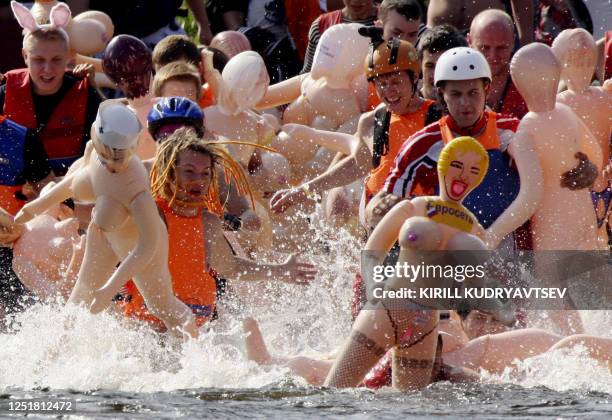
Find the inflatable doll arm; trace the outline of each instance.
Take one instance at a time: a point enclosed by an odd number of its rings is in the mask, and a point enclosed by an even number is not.
[[[310,198],[321,196],[324,192],[333,188],[349,184],[355,180],[366,176],[368,171],[371,167],[371,155],[365,143],[356,137],[338,133],[331,133],[335,135],[341,135],[343,140],[348,140],[345,136],[351,137],[351,149],[349,154],[326,171],[304,184],[299,188],[288,189],[277,191],[270,201],[270,209],[276,213],[282,213],[291,206],[300,203],[305,202]]]
[[[543,173],[533,141],[529,134],[519,128],[513,140],[509,145],[508,150],[515,162],[520,178],[520,188],[517,197],[495,222],[487,229],[486,244],[489,249],[495,249],[504,237],[516,229],[532,216],[539,206],[543,192]]]
[[[297,99],[300,96],[302,83],[304,79],[308,74],[302,74],[273,85],[269,86],[264,98],[254,107],[259,110],[271,108],[290,103]]]
[[[101,88],[117,89],[116,88],[116,86],[105,73],[97,72],[95,75],[95,81],[96,87]]]
[[[585,153],[590,161],[594,163],[597,167],[597,172],[601,173],[603,169],[602,163],[604,162],[603,152],[601,147],[599,143],[582,120],[581,119],[577,119],[581,136],[580,151]]]
[[[132,217],[137,227],[138,233],[138,239],[135,247],[121,263],[111,277],[103,287],[99,289],[100,293],[110,289],[117,290],[129,280],[135,277],[145,269],[155,255],[161,241],[166,241],[168,240],[166,235],[159,236],[159,230],[154,226],[160,223],[160,217],[155,203],[152,197],[148,191],[142,191],[131,201],[130,208]]]
[[[79,64],[91,64],[93,67],[96,73],[103,73],[102,60],[100,59],[95,58],[86,56],[80,54],[76,54],[76,63]]]
[[[43,213],[51,207],[60,203],[72,197],[72,183],[74,175],[78,171],[64,177],[62,180],[36,199],[28,203],[19,211],[15,217],[15,223],[25,223],[31,220],[35,217]]]
[[[81,235],[79,240],[74,242],[72,246],[73,251],[67,268],[63,276],[61,290],[67,292],[66,298],[68,297],[76,281],[80,268],[82,264],[85,252],[86,235]]]
[[[414,216],[415,210],[414,205],[409,201],[403,201],[392,209],[379,223],[370,236],[361,254],[360,272],[366,286],[367,295],[370,296],[372,292],[372,286],[377,283],[373,276],[376,266],[382,265],[389,251],[398,239],[402,225],[410,218]]]
[[[17,240],[18,240],[22,233],[24,228],[23,225],[17,224],[15,222],[13,216],[4,209],[0,207],[0,246],[11,246]]]
[[[295,141],[315,143],[330,150],[341,153],[348,156],[354,148],[356,150],[358,141],[354,136],[348,134],[317,129],[299,124],[284,124],[282,127],[282,131],[288,135],[291,139]]]
[[[217,96],[223,94],[224,84],[221,73],[214,67],[213,62],[214,53],[211,51],[204,49],[202,52],[202,57],[204,72],[204,81],[209,84],[210,89],[215,92]]]

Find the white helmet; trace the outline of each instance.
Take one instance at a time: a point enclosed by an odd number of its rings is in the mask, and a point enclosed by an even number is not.
[[[491,81],[492,77],[489,65],[482,53],[474,49],[467,47],[457,47],[446,51],[440,57],[436,63],[434,77],[434,83],[437,87],[440,81],[469,80],[485,78]]]
[[[125,105],[115,100],[102,102],[99,107],[98,113],[92,127],[96,137],[101,141],[101,143],[114,149],[129,149],[135,146],[139,135],[143,127],[135,113]]]

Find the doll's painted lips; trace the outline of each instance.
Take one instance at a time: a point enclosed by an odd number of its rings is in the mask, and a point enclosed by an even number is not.
[[[460,181],[454,180],[451,185],[451,191],[455,197],[458,197],[462,195],[467,189],[468,185],[465,183]]]

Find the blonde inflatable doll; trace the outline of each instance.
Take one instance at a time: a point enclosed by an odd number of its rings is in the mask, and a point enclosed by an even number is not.
[[[397,240],[401,248],[398,264],[412,260],[415,251],[456,250],[485,250],[485,246],[480,238],[484,238],[484,230],[474,215],[461,204],[464,198],[481,183],[488,169],[488,155],[485,149],[472,137],[460,137],[448,143],[439,155],[438,170],[440,197],[421,197],[399,203],[381,220],[366,244],[362,261],[363,274],[374,265],[382,264],[382,259]],[[427,385],[430,381],[437,345],[439,311],[407,299],[387,299],[378,303],[374,309],[361,311],[353,325],[351,336],[335,361],[326,381],[326,385],[338,387],[353,387],[358,385],[369,371],[389,349],[394,348],[393,361],[393,386],[401,390],[419,389]],[[385,284],[385,290],[396,290],[407,283],[399,278],[391,277]]]

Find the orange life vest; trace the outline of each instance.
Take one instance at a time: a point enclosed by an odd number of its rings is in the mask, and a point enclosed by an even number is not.
[[[388,149],[387,153],[381,156],[380,163],[377,167],[372,169],[366,183],[366,200],[369,201],[369,199],[378,193],[383,186],[386,179],[394,164],[394,161],[403,143],[407,139],[414,133],[421,129],[425,126],[426,115],[429,108],[434,102],[430,100],[425,100],[420,108],[412,113],[401,115],[392,114],[389,125],[388,144]]]
[[[216,283],[206,264],[204,229],[200,212],[196,217],[185,217],[175,214],[164,200],[157,198],[157,205],[163,212],[167,226],[169,243],[169,268],[172,278],[172,284],[174,293],[177,297],[191,308],[196,317],[196,321],[199,327],[210,320],[214,312],[216,304]],[[126,286],[126,295],[124,299],[123,310],[125,315],[148,321],[163,329],[163,323],[148,312],[144,300],[131,280]]]
[[[68,90],[52,114],[47,124],[40,128],[35,114],[32,93],[32,85],[27,68],[6,72],[6,93],[4,107],[4,114],[17,123],[33,130],[37,130],[37,134],[48,156],[50,165],[56,175],[63,175],[71,164],[83,154],[83,142],[88,94],[88,83],[86,78],[78,81]]]

